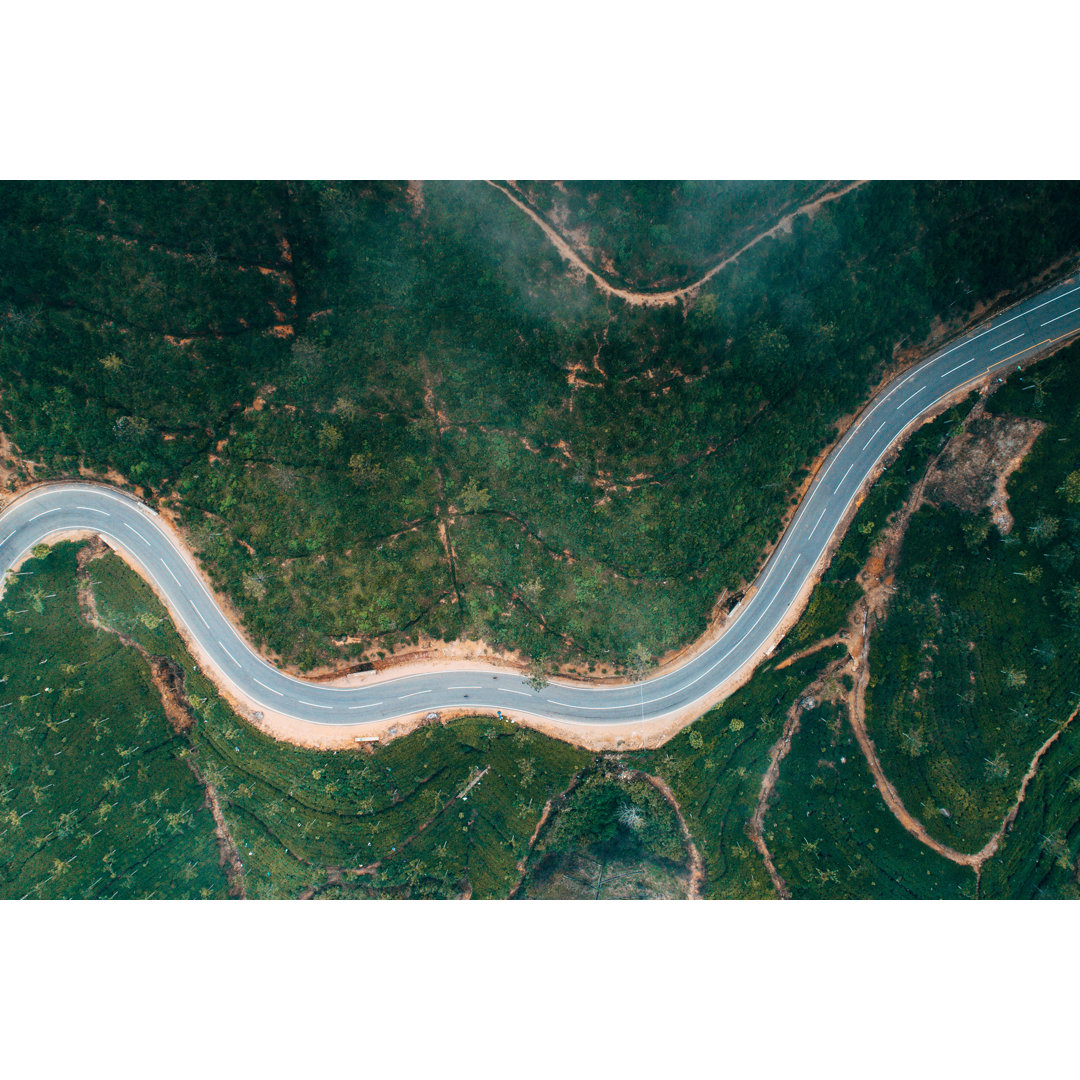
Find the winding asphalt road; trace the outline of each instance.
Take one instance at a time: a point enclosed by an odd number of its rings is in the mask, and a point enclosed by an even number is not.
[[[96,484],[64,482],[36,487],[0,512],[0,571],[13,567],[32,547],[65,530],[92,530],[136,561],[166,599],[170,609],[222,675],[253,706],[319,724],[359,724],[380,722],[443,709],[470,709],[530,714],[570,725],[643,723],[679,713],[711,696],[721,684],[742,672],[771,641],[861,488],[891,445],[914,423],[944,399],[989,374],[1046,353],[1080,332],[1080,277],[1074,276],[994,317],[887,385],[869,404],[828,457],[751,591],[722,635],[707,648],[664,674],[630,686],[600,687],[557,681],[536,692],[520,674],[479,669],[431,672],[399,677],[365,677],[361,686],[332,688],[284,674],[261,659],[229,623],[204,585],[191,558],[153,511],[128,494]]]

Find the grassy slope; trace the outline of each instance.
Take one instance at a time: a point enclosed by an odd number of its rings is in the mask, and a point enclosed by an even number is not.
[[[1080,220],[1068,185],[871,185],[797,223],[791,236],[763,245],[708,287],[688,312],[627,310],[572,280],[539,232],[500,194],[483,185],[427,184],[424,213],[414,217],[400,185],[7,185],[0,203],[0,381],[6,429],[48,475],[110,465],[179,503],[207,567],[239,607],[251,633],[302,667],[387,648],[417,635],[472,635],[535,655],[607,665],[624,662],[640,644],[654,656],[697,635],[717,595],[752,574],[807,460],[828,440],[836,417],[859,402],[898,340],[920,341],[933,313],[958,314],[1080,244]],[[572,403],[567,370],[581,367]],[[273,336],[274,325],[294,329],[295,338]]]
[[[187,743],[170,728],[143,662],[133,650],[124,648],[116,637],[81,625],[76,596],[74,545],[64,545],[24,565],[26,575],[7,586],[0,611],[0,662],[3,678],[0,715],[2,790],[0,794],[0,895],[4,897],[225,897],[226,883],[218,859],[212,819],[199,784],[182,760]]]

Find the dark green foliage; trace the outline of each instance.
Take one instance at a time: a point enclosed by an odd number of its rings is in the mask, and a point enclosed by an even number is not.
[[[82,625],[76,598],[75,544],[62,544],[42,558],[29,561],[0,602],[0,748],[0,896],[5,898],[102,897],[137,898],[225,897],[226,887],[203,790],[184,760],[189,751],[186,741],[171,730],[143,660],[114,636]]]
[[[633,767],[658,775],[670,784],[706,865],[705,896],[720,898],[772,897],[773,891],[766,870],[745,830],[755,809],[762,776],[768,765],[768,751],[782,731],[784,715],[801,690],[825,666],[843,652],[841,646],[834,646],[778,672],[768,663],[742,688],[661,748],[633,756]]]
[[[605,898],[613,895],[643,898],[653,895],[684,896],[688,882],[686,847],[674,812],[658,789],[639,777],[620,775],[617,770],[601,769],[589,773],[571,792],[553,805],[552,815],[537,840],[528,860],[528,873],[520,893],[525,898]]]
[[[801,715],[801,726],[782,765],[765,827],[765,839],[777,868],[794,898],[847,899],[876,898],[897,899],[974,897],[976,881],[971,870],[944,859],[906,833],[883,801],[844,714],[834,705],[826,703]]]
[[[584,250],[575,242],[580,254],[597,269],[614,266],[613,283],[644,290],[682,285],[697,277],[777,221],[784,214],[826,187],[814,181],[769,182],[663,181],[565,181],[558,187],[547,181],[517,181],[517,188],[570,239],[581,237],[590,250]]]
[[[1080,546],[1080,521],[1060,490],[1065,476],[1075,467],[1080,440],[1078,350],[1073,348],[1035,370],[1047,389],[1039,406],[1022,388],[1032,376],[1015,377],[991,402],[995,411],[1021,407],[1048,423],[1022,466],[1009,481],[1009,506],[1016,524],[1004,539],[995,529],[973,537],[972,519],[951,508],[925,508],[913,518],[906,538],[889,616],[872,641],[868,721],[885,769],[908,806],[937,838],[960,850],[975,851],[988,839],[1012,804],[1034,752],[1074,709],[1080,688],[1075,662],[1078,639],[1073,597],[1080,579],[1072,555]]]

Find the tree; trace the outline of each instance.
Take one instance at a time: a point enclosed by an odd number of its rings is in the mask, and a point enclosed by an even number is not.
[[[652,656],[650,652],[643,644],[639,643],[632,651],[628,665],[629,674],[633,682],[641,681],[647,673],[652,663]]]
[[[361,486],[371,486],[376,484],[382,479],[383,473],[382,467],[376,462],[370,452],[365,449],[355,453],[349,458],[349,470],[354,482]]]
[[[547,664],[543,658],[536,658],[531,661],[529,668],[528,682],[531,687],[538,692],[544,689],[549,684]]]
[[[329,422],[324,422],[321,426],[318,433],[318,442],[321,449],[328,454],[334,453],[340,445],[343,437],[341,431]]]
[[[1056,537],[1059,529],[1059,522],[1057,518],[1047,514],[1041,514],[1028,528],[1028,534],[1030,539],[1037,544],[1041,545],[1049,542]]]
[[[1080,468],[1069,474],[1057,490],[1060,495],[1065,498],[1067,502],[1074,504],[1080,503]]]
[[[1027,676],[1023,670],[1014,668],[1001,669],[1007,685],[1012,688],[1018,688],[1022,687],[1026,684]]]
[[[490,501],[490,496],[487,490],[480,487],[474,479],[470,478],[462,489],[458,498],[458,508],[465,513],[474,513],[486,509]]]
[[[135,443],[140,442],[146,438],[149,432],[149,423],[145,418],[137,416],[121,416],[115,421],[114,428],[115,436],[119,441]]]

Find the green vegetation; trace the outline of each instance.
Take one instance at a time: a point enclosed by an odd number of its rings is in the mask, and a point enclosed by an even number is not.
[[[615,285],[644,290],[675,287],[689,283],[773,224],[783,215],[808,200],[827,186],[818,182],[614,181],[566,182],[518,181],[515,186],[575,247],[585,260]]]
[[[215,792],[241,860],[247,897],[298,896],[306,890],[362,896],[437,897],[506,895],[518,880],[517,864],[524,856],[546,800],[566,788],[575,774],[593,760],[589,754],[510,723],[476,717],[428,727],[380,748],[338,752],[305,750],[270,739],[236,716],[192,662],[166,613],[150,589],[118,558],[111,554],[90,563],[98,612],[104,623],[131,636],[151,654],[168,656],[179,662],[194,723],[187,746],[206,781]],[[146,664],[129,648],[128,665],[146,681]],[[55,634],[75,614],[57,612]],[[117,639],[99,632],[79,631],[113,644]],[[68,567],[72,564],[71,545],[59,546]]]
[[[632,755],[632,766],[661,777],[670,785],[705,863],[705,896],[716,898],[765,898],[773,895],[770,879],[745,830],[755,809],[762,776],[768,765],[768,751],[781,733],[785,714],[802,690],[825,665],[843,653],[839,645],[778,671],[772,662],[765,664],[748,684],[658,750]]]
[[[188,744],[171,729],[141,657],[112,636],[81,626],[76,591],[74,545],[67,544],[25,563],[22,576],[7,586],[0,604],[0,782],[0,897],[224,898],[227,888],[202,787],[187,764]]]
[[[717,595],[745,583],[778,530],[806,466],[901,344],[925,340],[932,314],[960,320],[976,302],[1037,273],[1080,242],[1072,184],[871,184],[746,255],[685,308],[629,309],[576,282],[536,228],[499,193],[481,185],[428,185],[416,214],[401,185],[8,185],[0,200],[0,379],[5,429],[43,477],[114,467],[179,515],[211,576],[237,605],[251,633],[300,668],[371,655],[420,637],[469,636],[527,653],[537,683],[565,662],[643,675],[654,657],[698,634]],[[704,862],[706,896],[773,896],[772,882],[746,831],[786,713],[841,647],[778,666],[841,627],[860,591],[854,574],[968,405],[918,430],[861,506],[804,619],[744,688],[658,750],[598,756],[485,717],[434,725],[375,749],[317,753],[274,742],[236,716],[196,667],[153,592],[112,555],[88,563],[101,621],[176,664],[191,725],[173,728],[141,652],[78,620],[74,544],[39,550],[0,604],[0,734],[7,778],[0,789],[0,887],[4,896],[433,896],[682,895],[688,879],[678,820],[655,788],[622,772],[637,769],[670,785]],[[1034,416],[1048,425],[1009,487],[1012,534],[950,506],[923,508],[910,524],[889,614],[872,639],[868,722],[885,770],[908,807],[943,844],[975,852],[999,826],[1036,751],[1075,708],[1080,586],[1080,380],[1076,349],[1005,384],[989,401],[992,413]],[[805,708],[765,818],[764,837],[793,896],[971,896],[975,877],[917,843],[892,819],[835,705]],[[982,873],[980,896],[1078,895],[1080,724],[1065,730],[1043,758],[1013,827]],[[624,244],[626,273],[672,274],[679,231],[646,238],[633,221],[649,192],[587,194],[599,251]],[[775,190],[720,211],[710,244],[734,244],[799,192]],[[211,806],[218,806],[236,869],[221,861]],[[708,192],[672,194],[669,222]],[[529,848],[548,800],[554,811]]]
[[[637,775],[623,776],[615,769],[592,771],[571,792],[557,802],[529,857],[529,869],[520,896],[535,899],[685,898],[689,881],[686,867],[687,853],[675,813],[659,790]]]
[[[1080,244],[1074,184],[869,184],[795,222],[792,232],[759,245],[705,287],[689,308],[631,309],[574,280],[541,232],[500,193],[483,184],[427,184],[419,211],[399,184],[11,184],[4,185],[0,202],[0,383],[4,429],[44,477],[113,468],[177,511],[212,578],[238,608],[252,636],[301,669],[372,655],[420,638],[470,637],[522,651],[542,664],[624,670],[697,637],[718,595],[749,580],[779,529],[803,467],[833,437],[836,418],[857,406],[900,344],[925,340],[934,314],[960,320],[977,303],[1032,276]],[[741,235],[798,193],[783,187],[715,193],[723,236]],[[672,211],[709,203],[709,188],[675,197]],[[628,248],[646,241],[628,229]]]
[[[837,706],[827,702],[801,715],[801,727],[784,762],[766,821],[765,840],[793,898],[844,899],[947,899],[974,897],[975,880],[971,870],[948,861],[916,840],[900,825],[882,800],[845,716]]]
[[[1031,414],[1047,424],[1024,463],[1009,481],[1009,507],[1016,522],[1008,536],[953,507],[925,508],[913,518],[905,541],[896,594],[887,618],[872,640],[868,722],[885,769],[907,805],[937,838],[962,851],[977,851],[1001,823],[1036,749],[1072,712],[1080,689],[1074,659],[1078,643],[1074,595],[1080,595],[1076,554],[1080,547],[1080,520],[1068,500],[1067,476],[1074,469],[1080,437],[1080,384],[1074,347],[1033,373],[1045,390],[1036,401],[1032,376],[1016,376],[990,403],[994,412]]]

